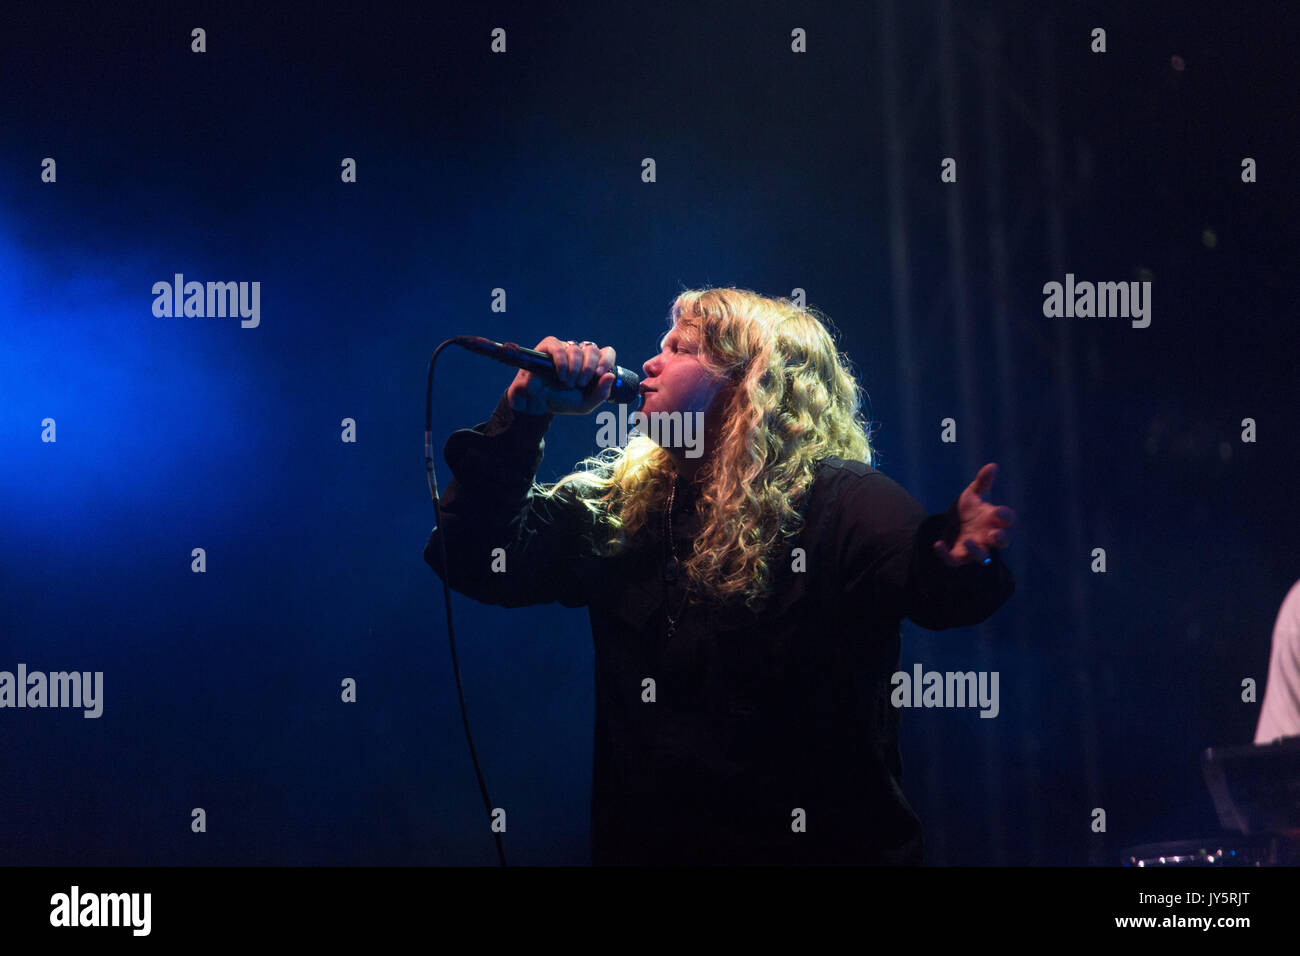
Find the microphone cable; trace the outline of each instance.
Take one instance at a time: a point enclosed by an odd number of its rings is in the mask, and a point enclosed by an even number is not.
[[[451,591],[447,582],[450,572],[446,549],[445,535],[439,533],[438,538],[443,570],[442,580],[451,657],[464,728],[479,788],[490,823],[492,815],[492,804],[478,760],[469,725],[454,637],[454,629],[451,610]],[[424,442],[427,478],[435,510],[435,530],[440,528],[441,521],[434,463],[431,453],[432,395],[434,368],[438,356],[447,346],[458,343],[453,339],[448,339],[438,346],[429,359],[427,375]],[[500,831],[493,831],[500,866],[507,867]]]

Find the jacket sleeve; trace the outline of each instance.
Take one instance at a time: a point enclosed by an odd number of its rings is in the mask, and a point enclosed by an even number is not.
[[[903,487],[875,469],[866,474],[843,474],[832,544],[840,572],[841,592],[853,610],[864,615],[909,619],[930,630],[981,624],[1015,592],[1014,578],[997,550],[992,551],[990,564],[977,563],[950,568],[933,552],[932,543],[941,539],[952,547],[961,528],[956,498],[945,512],[929,514]]]
[[[489,421],[452,433],[443,452],[453,476],[439,501],[440,525],[432,530],[424,549],[424,559],[453,589],[480,602],[509,608],[557,601],[569,608],[589,604],[604,563],[591,546],[595,523],[588,510],[566,490],[551,500],[534,493],[533,484],[544,453],[544,436],[554,416],[514,412],[504,393]],[[439,540],[444,540],[451,576],[446,579]]]

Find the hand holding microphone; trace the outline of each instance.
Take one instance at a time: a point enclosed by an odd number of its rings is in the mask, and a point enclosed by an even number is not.
[[[591,341],[577,343],[546,336],[535,349],[551,356],[559,382],[549,381],[541,375],[521,369],[507,390],[507,395],[513,410],[532,414],[588,414],[609,398],[615,382],[617,365],[615,348],[609,347],[601,348]]]

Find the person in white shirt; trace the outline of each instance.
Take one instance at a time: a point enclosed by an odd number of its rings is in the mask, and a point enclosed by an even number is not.
[[[1277,615],[1272,637],[1272,647],[1266,689],[1254,741],[1256,745],[1271,743],[1282,738],[1300,735],[1300,580],[1291,587]]]

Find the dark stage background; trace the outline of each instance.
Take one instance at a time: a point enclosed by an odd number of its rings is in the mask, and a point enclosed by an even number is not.
[[[1283,3],[751,3],[370,5],[90,7],[8,3],[0,17],[0,388],[0,669],[103,671],[104,712],[0,709],[0,859],[6,864],[496,864],[459,718],[439,581],[420,556],[434,518],[422,461],[425,361],[442,339],[466,332],[533,345],[547,334],[614,345],[633,369],[652,354],[673,297],[683,288],[728,284],[806,300],[831,316],[869,394],[883,469],[934,511],[946,507],[986,460],[1002,465],[992,496],[1020,515],[1009,552],[1018,592],[985,626],[934,633],[905,622],[902,668],[999,671],[1001,713],[914,709],[903,713],[904,788],[924,821],[931,864],[1116,864],[1124,846],[1219,832],[1198,764],[1204,746],[1251,742],[1260,705],[1241,701],[1243,678],[1264,689],[1273,616],[1300,571],[1296,545],[1296,132],[1294,7]],[[507,855],[512,865],[588,863],[593,655],[586,613],[553,605],[509,612],[452,598],[470,720],[493,802],[508,809]],[[440,450],[451,431],[486,419],[512,372],[452,349],[438,362],[434,435],[440,488],[450,479]],[[1070,272],[1082,281],[1152,280],[1152,321],[1043,317],[1043,285]],[[152,286],[179,273],[194,281],[260,281],[260,320],[154,316]],[[593,419],[558,419],[538,478],[552,481],[595,447]],[[958,182],[940,182],[942,158],[957,158]],[[190,52],[192,27],[206,29],[207,52]],[[946,417],[958,420],[958,443],[939,440]],[[1092,28],[1106,29],[1107,52],[1090,52]],[[493,28],[506,29],[507,53],[490,52]],[[340,702],[343,679],[357,680],[357,703]],[[1258,182],[1242,182],[1242,158],[1256,159]],[[357,160],[357,182],[340,181],[343,158]],[[206,833],[190,832],[194,807],[207,811]],[[1089,570],[1096,547],[1107,551],[1107,573]],[[806,30],[807,53],[791,52],[793,29]]]

